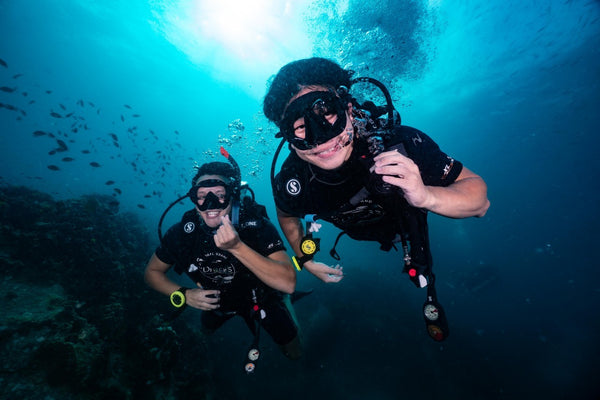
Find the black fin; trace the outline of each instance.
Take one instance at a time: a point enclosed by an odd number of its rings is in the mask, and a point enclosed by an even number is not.
[[[312,289],[308,291],[296,291],[292,294],[291,295],[291,300],[292,304],[306,296],[310,295],[313,291]]]

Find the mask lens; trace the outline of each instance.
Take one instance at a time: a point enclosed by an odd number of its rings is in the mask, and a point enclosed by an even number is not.
[[[335,113],[335,112],[331,110],[335,108],[333,107],[332,107],[330,103],[333,99],[328,99],[327,101],[323,99],[317,99],[313,104],[311,108],[312,108],[312,112],[317,116],[321,117],[325,117],[329,115],[331,115]]]
[[[229,203],[226,199],[226,194],[216,194],[212,192],[208,192],[207,194],[202,196],[198,197],[197,206],[200,211],[205,211],[209,209],[225,209]]]

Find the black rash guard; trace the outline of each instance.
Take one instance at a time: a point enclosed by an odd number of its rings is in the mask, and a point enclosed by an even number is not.
[[[323,219],[346,231],[350,237],[360,240],[371,240],[387,243],[391,242],[401,228],[398,215],[400,209],[415,208],[409,205],[398,190],[392,194],[382,195],[371,192],[356,204],[350,205],[348,201],[363,188],[369,186],[370,177],[368,160],[372,157],[363,139],[356,139],[351,157],[337,170],[324,170],[301,160],[293,150],[283,164],[280,172],[276,177],[273,189],[276,206],[284,212],[292,216],[302,218],[308,214],[317,214]],[[398,126],[385,143],[387,149],[402,142],[408,156],[418,165],[424,184],[430,186],[448,186],[456,180],[462,170],[462,164],[445,154],[433,140],[421,131],[407,126]]]
[[[186,273],[193,281],[201,284],[204,289],[210,290],[217,289],[221,291],[219,311],[224,312],[240,312],[252,305],[252,289],[257,289],[257,295],[262,297],[276,290],[267,286],[261,281],[236,258],[230,253],[216,247],[213,237],[214,231],[206,226],[196,212],[192,210],[187,212],[181,221],[170,228],[165,235],[161,244],[156,250],[156,256],[166,264],[174,265],[174,270],[179,274]],[[251,248],[266,257],[275,252],[286,249],[274,225],[265,217],[249,217],[242,207],[240,214],[240,223],[237,229],[240,239]]]

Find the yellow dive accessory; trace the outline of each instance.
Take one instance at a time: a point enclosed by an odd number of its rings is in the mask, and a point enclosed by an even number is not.
[[[312,255],[316,252],[318,247],[316,241],[309,237],[306,237],[302,240],[301,245],[301,250],[304,255]]]
[[[316,252],[320,251],[320,238],[312,238],[312,233],[310,233],[303,237],[300,244],[300,250],[303,255],[299,258],[295,256],[291,258],[297,271],[301,271],[305,262],[312,260]]]
[[[171,293],[170,296],[170,300],[172,305],[177,308],[180,308],[186,305],[186,300],[185,293],[187,289],[187,288],[182,287],[177,290]]]

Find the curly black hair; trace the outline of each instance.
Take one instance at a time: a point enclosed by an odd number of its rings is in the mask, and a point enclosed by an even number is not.
[[[263,111],[265,116],[271,121],[278,125],[281,121],[282,115],[289,100],[301,90],[303,86],[320,85],[331,87],[336,89],[340,86],[350,87],[351,78],[355,71],[343,69],[340,65],[335,62],[325,58],[313,57],[314,58],[303,59],[291,62],[282,67],[272,80],[263,102]]]
[[[194,186],[199,178],[204,175],[218,175],[228,179],[232,181],[236,178],[236,174],[234,169],[231,164],[223,162],[209,162],[211,163],[206,163],[197,168],[197,171],[195,175],[192,180],[192,186]]]

